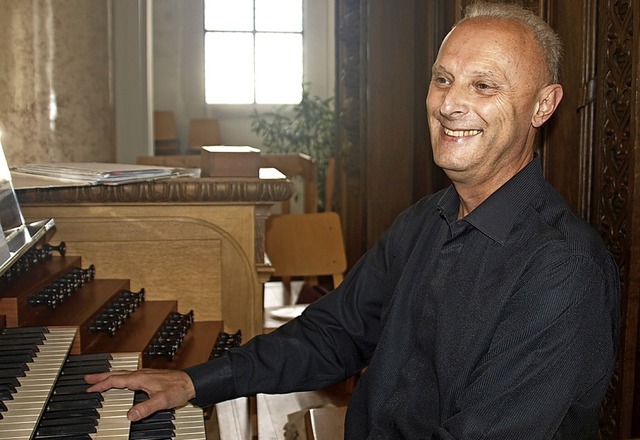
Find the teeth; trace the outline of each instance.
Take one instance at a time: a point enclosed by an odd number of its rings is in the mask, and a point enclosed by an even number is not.
[[[452,130],[445,128],[444,127],[444,131],[448,136],[458,137],[473,136],[478,134],[481,133],[481,130]]]

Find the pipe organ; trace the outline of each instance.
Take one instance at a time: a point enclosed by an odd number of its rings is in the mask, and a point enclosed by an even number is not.
[[[82,376],[88,372],[142,368],[182,368],[202,362],[262,331],[262,283],[269,277],[269,265],[264,256],[264,223],[272,203],[289,198],[293,189],[288,181],[196,179],[187,178],[111,186],[69,186],[21,189],[7,193],[19,205],[7,211],[0,205],[0,220],[6,233],[0,247],[0,374],[0,439],[62,439],[99,438],[120,439],[171,438],[206,439],[205,417],[201,409],[187,407],[156,414],[142,423],[128,423],[125,413],[135,400],[146,398],[146,394],[114,389],[100,395],[88,395]],[[7,229],[6,212],[12,213],[14,225]]]

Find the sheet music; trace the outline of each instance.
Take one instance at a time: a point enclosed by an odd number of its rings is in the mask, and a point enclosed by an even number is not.
[[[19,173],[63,180],[79,182],[87,184],[115,184],[135,182],[191,174],[187,169],[171,167],[127,164],[109,163],[82,163],[46,163],[21,165],[14,168],[14,173]]]

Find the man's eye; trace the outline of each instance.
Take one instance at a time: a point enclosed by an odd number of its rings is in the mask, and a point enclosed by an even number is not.
[[[493,88],[488,84],[484,83],[477,83],[476,86],[477,89],[483,91],[489,90]]]
[[[433,81],[435,84],[440,85],[447,85],[449,82],[446,78],[442,77],[435,77]]]

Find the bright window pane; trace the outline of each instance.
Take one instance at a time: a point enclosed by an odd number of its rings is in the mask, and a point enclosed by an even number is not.
[[[241,31],[253,31],[253,0],[205,0],[205,7],[204,11],[205,17],[205,29],[210,30]]]
[[[302,90],[303,58],[302,34],[256,34],[256,103],[296,103],[300,101]]]
[[[251,33],[206,33],[205,38],[205,84],[206,102],[210,104],[222,103],[233,104],[249,104],[254,102],[253,36]]]
[[[302,0],[255,0],[256,31],[287,32],[302,32]]]

